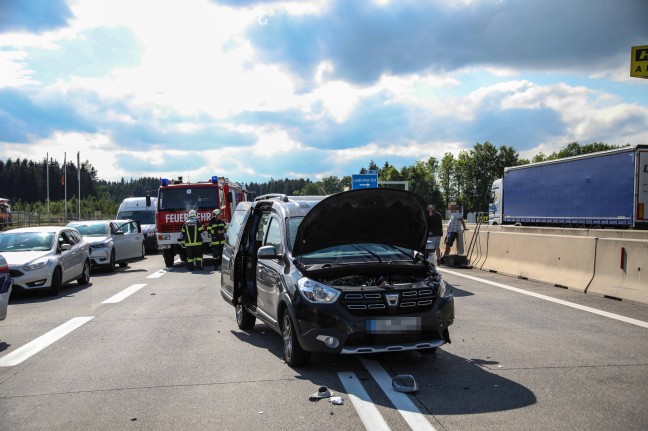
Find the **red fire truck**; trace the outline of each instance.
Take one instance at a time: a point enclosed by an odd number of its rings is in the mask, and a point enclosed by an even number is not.
[[[234,209],[238,202],[248,200],[248,193],[241,185],[224,178],[213,176],[210,181],[191,183],[184,183],[181,176],[178,180],[161,179],[161,184],[158,191],[156,222],[158,249],[162,250],[165,264],[168,268],[173,266],[176,255],[180,255],[182,260],[186,260],[185,249],[180,241],[182,226],[187,219],[189,210],[196,210],[199,219],[203,224],[205,228],[203,235],[203,250],[206,252],[210,251],[210,239],[207,233],[207,226],[214,209],[221,209],[222,219],[229,223]]]

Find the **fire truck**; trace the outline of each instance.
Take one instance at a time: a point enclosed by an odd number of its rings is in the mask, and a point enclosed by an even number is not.
[[[214,209],[220,209],[223,220],[229,223],[234,210],[238,202],[248,200],[248,193],[241,185],[224,178],[213,176],[209,181],[190,183],[184,183],[181,176],[176,181],[162,178],[158,193],[156,220],[158,247],[163,253],[165,265],[169,268],[173,266],[176,254],[180,256],[181,260],[186,261],[186,254],[185,249],[181,242],[181,229],[188,217],[188,212],[193,209],[197,212],[197,216],[205,228],[203,235],[203,252],[210,252],[210,238],[207,232],[207,226]]]

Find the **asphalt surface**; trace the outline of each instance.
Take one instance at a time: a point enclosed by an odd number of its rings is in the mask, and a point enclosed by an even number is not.
[[[445,279],[455,288],[456,321],[449,331],[453,342],[439,349],[436,355],[424,356],[415,352],[365,356],[319,355],[306,367],[291,369],[282,359],[282,338],[259,321],[251,332],[237,328],[233,308],[219,297],[220,274],[212,270],[190,274],[181,263],[165,271],[161,255],[149,255],[112,274],[93,272],[89,286],[68,285],[57,298],[33,294],[11,297],[7,320],[0,322],[0,431],[9,430],[313,430],[418,429],[458,430],[563,429],[578,430],[648,430],[648,307],[601,298],[546,285],[475,270],[442,269]],[[389,389],[391,376],[411,373],[420,390],[407,396]],[[327,399],[308,401],[321,385],[344,399],[344,405],[334,405]]]

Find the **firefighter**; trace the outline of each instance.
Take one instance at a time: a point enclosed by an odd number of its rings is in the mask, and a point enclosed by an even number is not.
[[[227,223],[221,219],[222,215],[220,209],[215,209],[208,225],[208,232],[211,238],[211,245],[213,253],[215,271],[221,269],[221,261],[225,236],[225,232],[227,229]]]
[[[202,223],[197,218],[197,214],[195,210],[189,210],[188,219],[182,227],[182,236],[183,242],[186,248],[187,263],[187,267],[190,271],[195,269],[202,270],[203,268],[202,243],[202,237],[201,235],[204,230]]]

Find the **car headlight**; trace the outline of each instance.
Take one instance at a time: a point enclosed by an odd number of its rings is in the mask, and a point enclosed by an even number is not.
[[[48,264],[47,263],[46,261],[41,261],[39,262],[31,263],[23,266],[23,268],[25,271],[29,271],[39,269],[44,267]]]
[[[298,282],[299,289],[303,297],[309,301],[315,303],[331,303],[337,300],[341,292],[324,284],[323,284],[307,278],[300,278]]]

